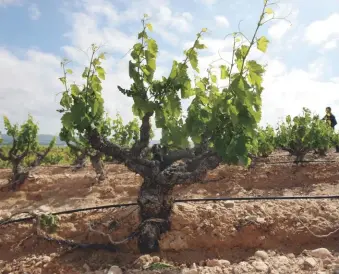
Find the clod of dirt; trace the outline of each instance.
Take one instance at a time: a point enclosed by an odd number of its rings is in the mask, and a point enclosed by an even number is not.
[[[268,259],[269,256],[268,256],[267,252],[260,250],[259,250],[255,252],[255,256],[264,260]]]
[[[236,204],[232,201],[227,201],[222,204],[226,207],[224,208],[233,208],[235,205]]]
[[[219,260],[219,264],[220,263],[222,267],[227,267],[231,265],[231,263],[227,260]]]
[[[329,258],[333,258],[333,256],[329,250],[325,248],[317,248],[319,249],[315,249],[310,252],[311,255],[316,258],[324,259]]]
[[[199,271],[196,269],[183,269],[181,273],[184,274],[199,274]]]
[[[123,273],[120,267],[116,266],[112,266],[108,271],[107,274],[123,274]]]
[[[253,267],[257,270],[255,271],[261,272],[267,273],[265,272],[267,272],[269,268],[266,263],[265,263],[261,261],[255,261],[252,263]]]
[[[206,266],[211,267],[220,267],[229,266],[230,264],[231,263],[227,260],[220,260],[212,259],[214,260],[209,260],[206,262]]]
[[[305,267],[308,268],[313,268],[317,265],[317,261],[313,258],[311,257],[307,257],[309,258],[305,258],[304,263]]]
[[[254,268],[254,267],[247,262],[243,261],[244,262],[240,262],[237,266],[236,264],[233,269],[234,274],[250,273],[254,273],[256,272]]]

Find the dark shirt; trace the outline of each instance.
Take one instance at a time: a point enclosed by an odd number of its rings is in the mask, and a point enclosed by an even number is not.
[[[330,123],[330,125],[333,129],[336,125],[337,123],[335,116],[332,114],[326,114],[324,118],[321,120],[324,120]]]

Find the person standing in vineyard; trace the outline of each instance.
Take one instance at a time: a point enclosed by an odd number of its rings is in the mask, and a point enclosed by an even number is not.
[[[335,116],[332,114],[331,110],[331,107],[326,107],[326,114],[324,118],[321,120],[325,120],[328,124],[329,122],[329,124],[334,131],[334,127],[338,124],[337,123]],[[338,154],[339,150],[339,145],[336,145],[336,151]]]
[[[328,123],[329,123],[332,128],[333,130],[334,128],[337,124],[337,122],[335,116],[332,114],[331,109],[332,108],[328,107],[326,109],[326,114],[324,118],[322,119],[324,120]]]

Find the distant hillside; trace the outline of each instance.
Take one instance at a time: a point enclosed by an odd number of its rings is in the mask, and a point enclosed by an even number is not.
[[[54,136],[53,135],[43,134],[39,134],[38,137],[40,145],[48,145]],[[9,136],[4,134],[2,135],[3,143],[4,145],[13,143],[12,142],[12,138]],[[59,137],[57,137],[56,144],[58,146],[66,146],[66,143],[62,141],[61,141]],[[157,140],[152,140],[150,143],[151,145],[161,143]]]
[[[38,137],[40,145],[48,145],[53,138],[55,136],[46,134],[39,134]],[[13,143],[12,142],[12,137],[9,136],[5,134],[2,134],[3,143],[4,145]],[[57,135],[56,145],[59,146],[65,146],[66,144],[65,142],[61,141],[59,137]]]

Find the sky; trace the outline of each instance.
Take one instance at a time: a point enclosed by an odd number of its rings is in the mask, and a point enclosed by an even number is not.
[[[140,20],[144,13],[148,14],[154,30],[151,34],[157,41],[159,46],[156,77],[168,76],[172,60],[183,60],[183,50],[190,46],[201,29],[205,27],[209,30],[203,40],[208,47],[202,54],[199,60],[201,71],[205,71],[211,62],[219,58],[218,49],[224,58],[229,58],[231,49],[230,39],[223,39],[228,34],[238,30],[239,20],[241,30],[247,37],[252,35],[262,8],[263,0],[184,0],[4,0],[0,0],[0,116],[6,115],[12,122],[22,123],[30,113],[39,124],[40,133],[57,135],[61,127],[60,114],[55,110],[59,108],[60,94],[64,89],[58,79],[62,74],[60,63],[64,57],[72,60],[73,78],[81,75],[83,68],[88,62],[88,57],[85,53],[93,42],[99,45],[109,54],[104,66],[107,71],[103,94],[107,111],[113,116],[118,111],[126,122],[133,118],[131,110],[132,101],[118,92],[117,85],[128,88],[131,82],[128,75],[128,51],[136,41],[137,35],[141,28]],[[313,1],[305,0],[279,0],[272,7],[277,17],[286,19],[273,20],[261,28],[259,35],[265,35],[270,41],[268,51],[264,54],[254,49],[251,57],[267,65],[267,70],[264,76],[264,87],[261,125],[270,124],[274,126],[286,115],[298,115],[304,106],[321,115],[327,106],[331,106],[334,114],[339,116],[339,63],[334,60],[339,60],[339,1],[335,0]],[[0,130],[4,130],[1,118]]]

